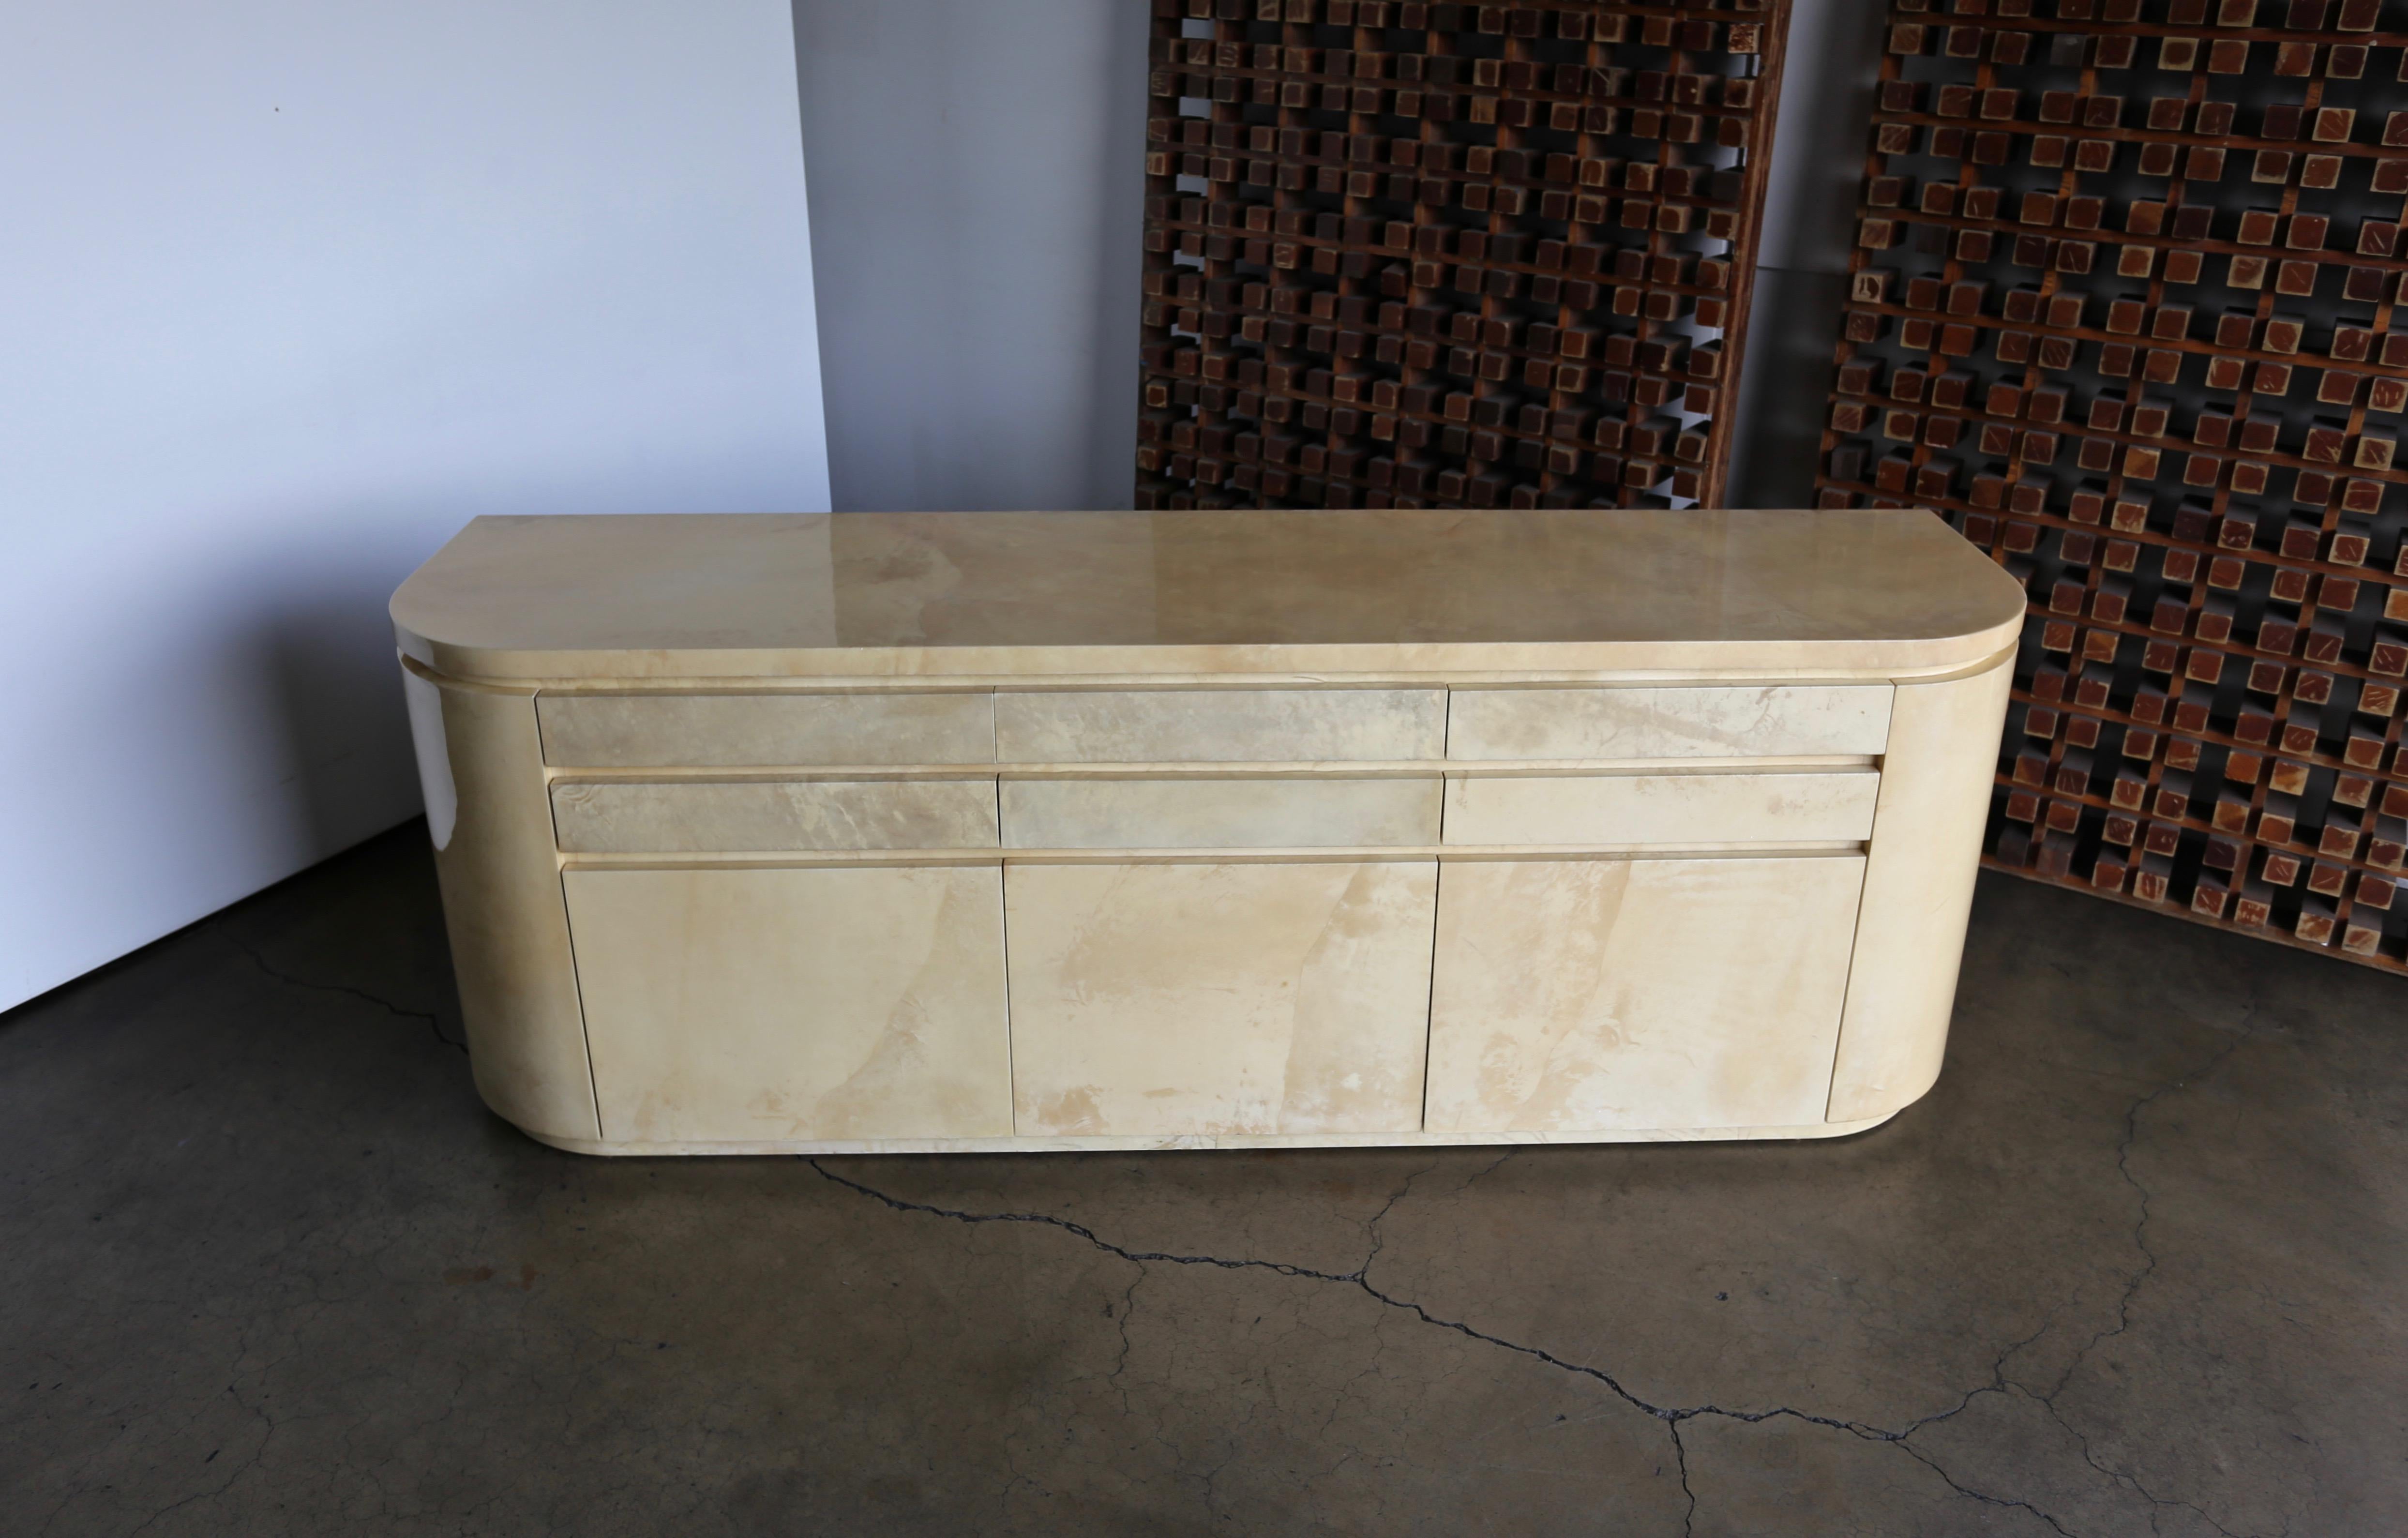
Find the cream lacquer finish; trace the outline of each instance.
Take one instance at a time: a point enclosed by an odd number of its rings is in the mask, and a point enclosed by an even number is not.
[[[1444,840],[1450,844],[1536,846],[1830,842],[1862,841],[1871,833],[1880,776],[1869,770],[1511,776],[1450,780]]]
[[[1430,1034],[1427,1126],[1440,1130],[1562,1132],[1678,1126],[1708,1128],[1794,1124],[1820,1118],[1828,1100],[1865,861],[1856,855],[1821,857],[1467,862],[1448,866],[1441,895]]]
[[[1081,693],[1007,693],[996,697],[995,753],[1002,761],[1023,763],[1217,763],[1289,761],[1416,761],[1444,757],[1449,697],[1443,690],[1334,689],[1165,693],[1119,690]]]
[[[1928,513],[1416,512],[904,515],[479,520],[403,586],[393,606],[406,667],[441,699],[421,763],[449,772],[460,810],[437,853],[478,1087],[498,1114],[558,1147],[615,1154],[1291,1146],[1839,1136],[1878,1124],[1928,1090],[1940,1067],[2023,599],[2018,586]]]
[[[1016,1126],[1031,1135],[1148,1138],[1222,1134],[1412,1133],[1421,1127],[1436,862],[1068,865],[1012,867],[1006,881],[1012,966],[1010,986]]]
[[[1835,687],[1789,685],[1773,687],[1458,690],[1452,696],[1446,756],[1459,760],[1566,759],[1576,760],[1879,755],[1887,740],[1893,692],[1887,685]]]
[[[2011,684],[2011,666],[1962,679],[1900,687],[1866,880],[1865,902],[1828,1114],[1833,1120],[1881,1114],[1921,1098],[1937,1079],[1945,1042],[1944,1024],[1952,1008],[1998,748]]]
[[[440,690],[445,754],[458,794],[458,822],[436,854],[437,870],[475,1081],[485,1101],[499,1114],[538,1137],[586,1140],[601,1134],[531,691],[511,692],[451,682]]]
[[[1440,842],[1441,780],[1431,778],[1315,779],[1004,780],[1001,786],[1006,844],[1014,849],[1128,849],[1279,850],[1315,847],[1426,847]]]
[[[555,782],[552,798],[560,847],[565,854],[682,854],[816,852],[993,848],[999,844],[995,781],[984,779],[865,782],[754,781],[729,783]]]
[[[611,1133],[654,1143],[1002,1136],[1011,1132],[1010,1062],[1005,1007],[1001,870],[994,865],[971,868],[715,870],[570,870],[566,879],[603,1124]]]
[[[996,761],[995,697],[981,693],[895,695],[733,694],[609,696],[556,695],[537,699],[546,757],[553,765],[601,769],[859,765],[986,765]]]
[[[2014,644],[2023,616],[2005,610],[2003,575],[1965,562],[1962,540],[1932,515],[1871,511],[1425,511],[883,514],[480,518],[395,594],[394,618],[430,668],[451,677],[633,683],[647,680],[1001,678],[1096,682],[1120,676],[1358,675],[1354,681],[1448,684],[1485,672],[1873,682],[1956,671]]]

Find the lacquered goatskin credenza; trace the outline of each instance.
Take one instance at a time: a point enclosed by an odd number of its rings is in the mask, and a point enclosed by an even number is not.
[[[1223,1147],[1825,1137],[1875,1126],[1929,1088],[1942,1059],[2024,599],[2017,583],[1928,512],[1253,511],[508,518],[476,521],[403,586],[393,602],[477,1085],[497,1114],[552,1145],[610,1154]]]

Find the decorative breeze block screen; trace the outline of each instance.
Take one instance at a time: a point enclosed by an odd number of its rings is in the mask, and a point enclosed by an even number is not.
[[[1655,507],[1719,502],[1726,474],[1731,395],[1744,328],[1787,0],[1689,0],[1683,4],[1454,5],[1364,0],[1154,0],[1147,173],[1143,378],[1138,507]]]
[[[1822,505],[1935,507],[2027,583],[2033,604],[2003,755],[1989,856],[1995,865],[2398,970],[2408,964],[2408,901],[2395,900],[2408,841],[2408,765],[2400,758],[2403,675],[2408,675],[2408,566],[2398,441],[2408,394],[2408,326],[2395,332],[2408,153],[2408,0],[1894,0],[1821,482]]]

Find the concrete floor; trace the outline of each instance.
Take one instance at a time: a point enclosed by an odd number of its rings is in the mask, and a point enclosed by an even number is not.
[[[2408,993],[2397,980],[2043,888],[1986,879],[1948,1071],[1935,1095],[1885,1128],[1844,1143],[1404,1152],[713,1161],[593,1161],[543,1149],[482,1113],[469,1087],[422,828],[410,826],[0,1020],[0,1531],[50,1534],[2399,1534],[2408,1526]]]

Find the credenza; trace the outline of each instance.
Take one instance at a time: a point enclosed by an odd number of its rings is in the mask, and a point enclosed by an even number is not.
[[[392,604],[476,1084],[493,1111],[548,1144],[595,1154],[1169,1148],[1828,1137],[1873,1127],[1923,1095],[1939,1073],[2025,598],[2018,583],[1928,512],[1415,510],[479,518],[408,581]]]

